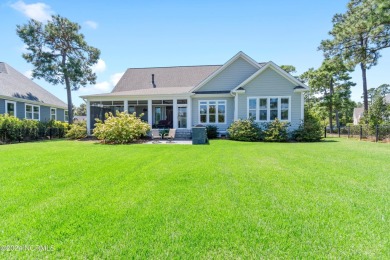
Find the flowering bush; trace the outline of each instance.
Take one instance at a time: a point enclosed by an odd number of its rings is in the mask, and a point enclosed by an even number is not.
[[[86,137],[87,135],[87,129],[86,122],[79,122],[72,124],[66,135],[67,138],[74,139],[81,139]]]
[[[0,129],[4,134],[5,141],[6,140],[13,142],[12,141],[20,140],[21,138],[21,133],[22,121],[16,117],[8,115],[9,114],[3,114],[5,115],[0,115]]]
[[[260,139],[261,134],[261,130],[257,124],[252,120],[251,119],[241,120],[240,118],[240,120],[233,122],[227,130],[229,134],[229,138],[233,140],[242,141],[259,141]]]
[[[142,114],[138,117],[134,114],[129,114],[126,112],[117,112],[115,117],[111,112],[105,114],[106,119],[104,123],[98,119],[92,134],[99,139],[110,143],[121,144],[134,142],[147,134],[148,131],[150,131],[150,125],[146,123],[141,120]]]

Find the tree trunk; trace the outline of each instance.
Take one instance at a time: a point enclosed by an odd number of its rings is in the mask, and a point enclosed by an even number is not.
[[[339,116],[339,111],[337,110],[335,111],[336,115],[336,124],[337,128],[340,127]]]
[[[329,119],[330,131],[333,132],[333,117],[332,119],[333,113],[333,96],[334,92],[333,85],[333,78],[331,78],[330,81],[330,88],[329,97],[330,95],[329,104]]]
[[[72,104],[71,89],[70,83],[68,75],[64,75],[66,87],[67,94],[68,110],[68,123],[71,124],[73,123],[73,108]]]
[[[367,83],[366,72],[366,68],[365,64],[361,63],[360,62],[360,66],[362,71],[363,91],[364,107],[364,111],[367,112],[368,110],[368,100]]]

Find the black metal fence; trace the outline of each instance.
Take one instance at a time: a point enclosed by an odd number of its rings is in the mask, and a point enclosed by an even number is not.
[[[334,127],[331,131],[330,127],[324,127],[324,137],[340,137],[357,138],[361,140],[363,139],[375,141],[375,142],[382,141],[390,141],[390,125],[378,125],[374,126],[366,125],[352,125],[354,126]]]
[[[19,142],[34,141],[52,139],[64,138],[66,133],[64,128],[48,127],[42,127],[44,128],[32,129],[0,129],[0,143],[10,143]]]

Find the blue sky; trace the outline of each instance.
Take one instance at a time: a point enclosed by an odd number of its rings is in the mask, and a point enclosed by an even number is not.
[[[45,21],[52,14],[58,14],[82,25],[81,31],[89,44],[101,50],[101,60],[95,69],[98,75],[97,84],[72,93],[74,105],[78,105],[83,101],[77,96],[88,94],[109,92],[125,70],[130,67],[144,67],[190,65],[222,64],[241,50],[259,62],[271,60],[279,65],[290,64],[296,67],[299,75],[311,67],[317,68],[322,62],[322,53],[316,50],[321,40],[327,38],[332,25],[331,20],[335,13],[344,12],[347,0],[320,0],[230,1],[157,1],[72,1],[0,1],[0,17],[2,32],[0,43],[0,61],[4,61],[26,75],[33,69],[21,56],[25,46],[15,33],[16,25],[27,23],[29,18]],[[390,49],[383,51],[379,64],[368,71],[368,87],[376,87],[384,83],[390,83]],[[361,74],[357,67],[352,76],[356,85],[353,89],[352,99],[359,102],[362,91]],[[53,86],[48,83],[36,80],[36,82],[66,102],[66,92],[62,86]]]

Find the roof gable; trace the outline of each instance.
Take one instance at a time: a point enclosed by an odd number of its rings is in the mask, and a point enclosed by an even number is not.
[[[271,61],[265,64],[265,65],[252,75],[234,89],[231,91],[234,92],[241,88],[245,89],[245,86],[250,82],[259,76],[265,71],[269,68],[272,69],[280,75],[292,83],[303,88],[300,90],[305,91],[309,90],[309,87],[282,69],[274,63]]]
[[[209,76],[206,78],[196,86],[194,88],[191,92],[196,92],[201,89],[214,79],[219,75],[220,75],[226,70],[233,64],[238,61],[242,60],[249,64],[253,69],[254,70],[248,73],[250,74],[245,77],[247,77],[262,67],[262,64],[260,64],[255,61],[247,55],[241,51],[240,51],[217,70]],[[236,79],[239,80],[240,82],[240,79]],[[225,73],[228,74],[230,73]]]
[[[42,103],[58,107],[65,108],[67,107],[66,103],[65,103],[55,96],[13,68],[9,65],[4,62],[0,62],[0,96],[7,97],[15,99],[23,99],[29,101]]]

